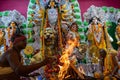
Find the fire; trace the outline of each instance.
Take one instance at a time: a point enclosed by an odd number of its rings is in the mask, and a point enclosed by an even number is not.
[[[64,51],[63,52],[63,53],[60,59],[60,62],[64,64],[61,66],[60,65],[60,70],[58,75],[58,79],[61,80],[63,80],[64,77],[67,72],[68,69],[70,65],[70,62],[69,57],[73,51],[73,50],[76,46],[78,41],[76,37],[75,39],[71,40],[69,40],[68,39],[67,44]]]
[[[58,75],[58,79],[61,80],[62,80],[67,72],[67,70],[69,67],[70,62],[69,59],[69,55],[65,53],[61,56],[60,61],[60,62],[64,64],[61,66],[60,65],[60,70]]]

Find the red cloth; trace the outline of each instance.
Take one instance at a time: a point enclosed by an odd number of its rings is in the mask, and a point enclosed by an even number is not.
[[[15,39],[13,43],[13,44],[20,43],[18,42],[22,41],[26,40],[26,37],[25,36],[21,36],[16,38]]]

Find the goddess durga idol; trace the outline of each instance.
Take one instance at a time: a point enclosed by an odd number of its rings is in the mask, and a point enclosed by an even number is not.
[[[111,37],[110,36],[107,31],[107,28],[104,23],[104,25],[101,24],[99,18],[95,17],[93,17],[90,21],[90,26],[89,26],[87,34],[89,46],[89,52],[91,57],[95,57],[95,61],[93,58],[93,63],[97,63],[99,59],[99,55],[98,50],[104,48],[102,49],[107,49],[105,48],[109,46],[110,48],[110,45],[107,45],[107,40],[112,41],[113,41]],[[106,39],[107,38],[109,39]]]

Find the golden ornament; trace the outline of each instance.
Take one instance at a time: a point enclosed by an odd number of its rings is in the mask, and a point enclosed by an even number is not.
[[[24,54],[29,55],[33,53],[33,47],[29,45],[28,44],[24,50]]]

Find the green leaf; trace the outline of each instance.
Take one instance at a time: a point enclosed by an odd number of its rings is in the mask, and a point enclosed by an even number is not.
[[[28,58],[32,58],[33,54],[32,56],[32,52],[31,54],[26,54],[24,55]]]
[[[107,20],[106,25],[107,27],[112,26],[112,22],[108,21]]]
[[[109,10],[110,12],[114,12],[115,9],[112,7],[110,7]]]
[[[28,39],[27,40],[28,43],[33,43],[34,41],[34,39],[32,38]]]
[[[78,6],[77,2],[75,5],[74,3],[74,7],[78,7]]]
[[[27,34],[32,33],[32,30],[26,30],[24,29],[22,30],[23,34]]]
[[[86,38],[85,35],[80,35],[80,39],[83,40]]]
[[[36,3],[36,0],[30,0],[31,3],[34,4]]]
[[[101,8],[106,12],[107,12],[107,7],[105,6]]]
[[[3,25],[0,25],[0,28],[7,28]]]
[[[77,0],[71,0],[71,2],[75,2]]]
[[[78,28],[78,32],[83,32],[83,28]]]
[[[76,20],[77,19],[80,19],[80,15],[75,15]]]
[[[80,13],[80,10],[78,9],[74,9],[74,11]]]
[[[27,34],[28,33],[32,33],[32,30],[28,30]]]
[[[3,15],[6,16],[10,15],[9,14],[9,11],[5,11]]]
[[[26,30],[22,30],[23,34],[27,34],[27,31]]]
[[[28,17],[28,21],[32,20],[34,18],[32,17]]]
[[[2,17],[3,12],[0,12],[0,17]]]
[[[86,31],[87,33],[87,28],[86,27],[83,28],[85,33]]]
[[[80,21],[76,21],[77,24],[81,26],[82,24],[82,22]]]
[[[88,26],[89,25],[88,22],[85,21],[83,24],[85,25],[83,26]]]
[[[30,15],[34,13],[34,11],[28,11],[29,16]]]
[[[33,26],[32,22],[31,24],[30,22],[28,25],[28,28],[32,28]]]
[[[23,23],[22,26],[22,28],[26,28],[26,23]]]

